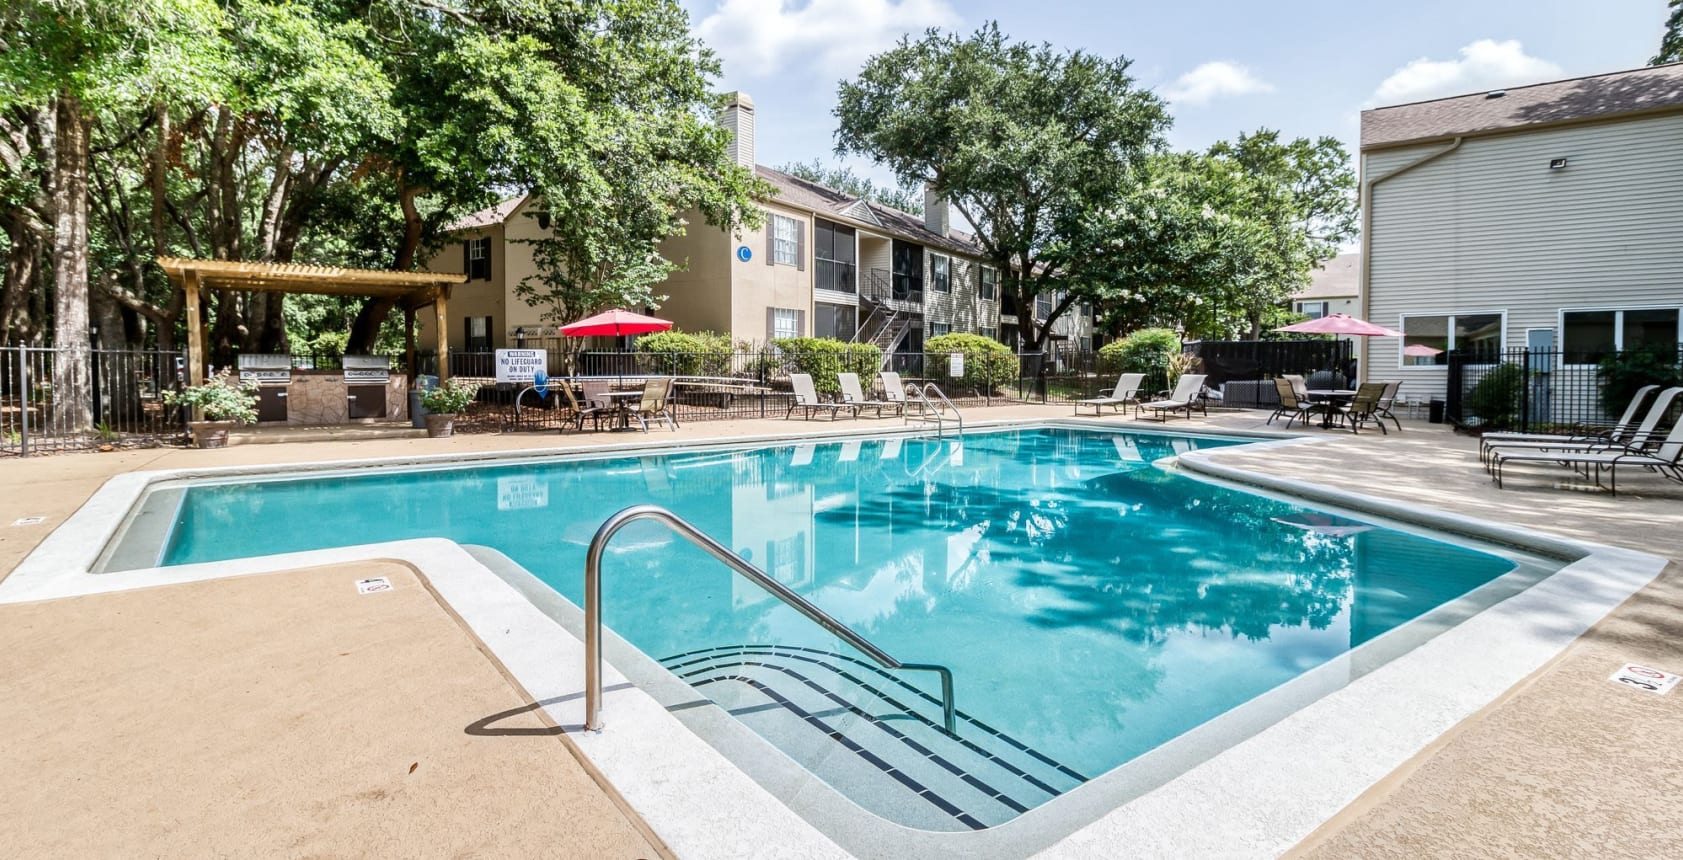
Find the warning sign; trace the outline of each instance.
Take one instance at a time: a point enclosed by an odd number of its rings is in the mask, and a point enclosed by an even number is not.
[[[547,351],[542,349],[496,349],[495,354],[495,380],[499,383],[532,383],[537,373],[541,371],[547,373]]]
[[[1680,675],[1635,664],[1626,664],[1608,678],[1608,680],[1645,691],[1662,695],[1669,693],[1679,682]]]
[[[549,502],[548,484],[529,475],[499,477],[497,482],[498,500],[498,509],[506,511],[546,508]]]
[[[359,594],[368,594],[389,591],[394,588],[387,577],[376,577],[358,580],[356,584]]]

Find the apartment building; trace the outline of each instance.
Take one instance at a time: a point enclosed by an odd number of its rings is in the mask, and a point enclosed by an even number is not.
[[[919,353],[926,338],[953,332],[977,333],[1016,345],[1020,310],[1001,293],[999,271],[984,262],[982,251],[970,235],[953,227],[948,202],[927,193],[922,217],[887,207],[755,163],[755,111],[749,95],[734,93],[719,118],[732,135],[731,156],[774,186],[763,227],[736,235],[711,227],[692,212],[689,230],[662,243],[662,254],[683,266],[653,291],[666,297],[650,311],[673,321],[681,330],[727,332],[740,341],[762,343],[781,337],[812,336],[873,343],[888,353]],[[540,238],[547,227],[540,200],[527,196],[507,200],[450,225],[452,240],[426,263],[430,271],[468,274],[469,279],[452,293],[447,341],[452,351],[479,352],[523,343],[533,346],[554,337],[554,324],[542,319],[544,308],[530,306],[514,293],[521,281],[536,274],[529,240]],[[1092,313],[1068,312],[1054,325],[1060,349],[1091,348]],[[1043,320],[1057,297],[1045,296],[1027,311]],[[419,333],[422,346],[434,349],[438,334],[423,324]]]

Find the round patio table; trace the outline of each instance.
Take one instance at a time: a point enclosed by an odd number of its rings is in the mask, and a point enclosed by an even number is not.
[[[1337,405],[1350,402],[1356,395],[1358,391],[1347,389],[1309,389],[1307,393],[1311,402],[1320,402]],[[1333,411],[1329,410],[1323,410],[1323,429],[1331,428]]]
[[[613,412],[618,416],[619,426],[611,430],[616,431],[629,431],[630,404],[642,397],[643,391],[639,390],[619,390],[602,392],[599,396],[609,401],[613,408]]]

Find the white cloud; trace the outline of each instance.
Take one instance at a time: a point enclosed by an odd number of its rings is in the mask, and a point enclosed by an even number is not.
[[[1273,92],[1275,87],[1256,76],[1245,66],[1226,61],[1213,61],[1204,63],[1182,75],[1164,90],[1164,95],[1173,102],[1194,105],[1205,105],[1215,99]]]
[[[742,75],[763,77],[778,73],[813,70],[830,77],[851,76],[870,55],[886,49],[906,33],[917,33],[929,27],[950,27],[959,23],[959,16],[947,0],[777,0],[726,0],[702,19],[696,29],[702,40],[722,57],[727,77]]]
[[[1561,67],[1549,61],[1527,55],[1518,40],[1482,39],[1460,48],[1460,59],[1449,60],[1415,59],[1394,72],[1381,83],[1369,102],[1375,105],[1395,104],[1484,91],[1564,77]]]

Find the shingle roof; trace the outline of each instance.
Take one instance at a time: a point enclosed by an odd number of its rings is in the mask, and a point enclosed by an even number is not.
[[[528,195],[520,195],[502,201],[490,207],[470,214],[450,223],[443,228],[445,233],[476,229],[503,223],[527,199]]]
[[[1323,266],[1312,271],[1310,285],[1292,296],[1293,300],[1315,300],[1359,296],[1360,289],[1361,254],[1357,252],[1340,254],[1324,262]]]
[[[842,220],[848,220],[875,227],[849,210],[860,202],[859,198],[842,191],[757,164],[756,173],[774,185],[778,192],[778,201]],[[981,256],[984,252],[968,235],[956,230],[949,230],[948,236],[941,236],[927,229],[921,216],[873,203],[867,203],[882,229],[889,233],[927,245],[974,256]]]
[[[1361,149],[1367,149],[1517,128],[1605,117],[1664,108],[1683,108],[1683,63],[1679,63],[1505,89],[1499,97],[1478,93],[1362,111],[1361,120]]]

